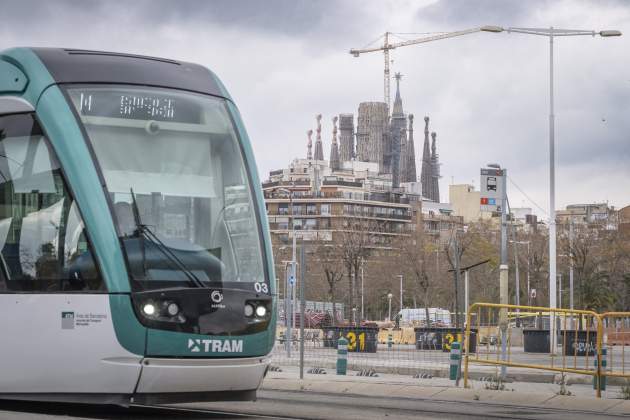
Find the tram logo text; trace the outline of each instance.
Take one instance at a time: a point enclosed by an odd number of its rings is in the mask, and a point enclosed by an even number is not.
[[[243,340],[225,340],[199,339],[188,339],[188,349],[192,352],[198,353],[202,351],[206,353],[210,352],[215,353],[221,353],[228,352],[239,353],[243,351]]]

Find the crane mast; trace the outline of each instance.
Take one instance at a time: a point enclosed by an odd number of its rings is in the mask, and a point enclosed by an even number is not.
[[[501,32],[502,28],[495,26],[484,26],[475,28],[452,32],[448,32],[401,42],[394,43],[390,43],[389,38],[392,32],[385,32],[383,37],[384,41],[382,46],[378,47],[358,49],[352,49],[348,52],[357,58],[361,54],[372,52],[383,51],[384,57],[384,101],[388,107],[388,111],[391,107],[390,94],[390,51],[396,48],[435,41],[480,32]]]

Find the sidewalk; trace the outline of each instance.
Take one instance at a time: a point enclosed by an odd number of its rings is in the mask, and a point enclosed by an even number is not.
[[[611,387],[603,393],[601,399],[596,398],[591,386],[577,384],[566,387],[573,395],[558,395],[561,386],[554,384],[537,384],[517,382],[505,384],[505,391],[486,390],[483,382],[471,381],[470,389],[463,389],[461,381],[459,389],[454,386],[454,382],[444,378],[417,379],[407,376],[382,374],[378,377],[370,377],[354,376],[357,372],[348,372],[347,376],[336,375],[331,369],[326,375],[305,374],[304,380],[298,380],[298,370],[290,368],[282,372],[269,372],[263,384],[262,390],[322,393],[326,394],[351,395],[366,397],[381,397],[423,400],[464,402],[494,404],[510,406],[576,410],[600,414],[604,413],[630,416],[630,400],[620,399],[619,387]]]

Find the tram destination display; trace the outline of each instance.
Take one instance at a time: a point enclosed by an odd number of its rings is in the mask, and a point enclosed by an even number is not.
[[[133,94],[128,90],[123,91],[109,90],[86,90],[80,94],[80,100],[78,108],[81,115],[128,119],[164,121],[199,124],[200,120],[200,110],[196,104],[176,95],[158,95],[153,92],[146,94],[140,90]]]

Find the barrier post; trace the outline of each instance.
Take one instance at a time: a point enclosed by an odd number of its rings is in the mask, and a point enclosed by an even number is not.
[[[606,390],[606,377],[605,372],[607,364],[607,359],[606,361],[607,353],[607,348],[601,348],[601,363],[598,363],[598,359],[594,359],[594,366],[597,372],[597,375],[593,377],[593,389],[595,389],[599,395],[601,392]]]
[[[387,344],[388,348],[392,348],[393,346],[393,334],[391,330],[388,333]]]
[[[347,367],[348,340],[343,337],[338,338],[337,354],[336,371],[337,375],[346,375]]]
[[[451,380],[457,380],[459,367],[461,356],[461,350],[459,342],[452,342],[451,345],[450,357],[449,378]]]
[[[466,317],[466,326],[464,340],[464,353],[465,357],[464,372],[464,388],[468,388],[468,379],[469,357],[469,351],[470,347],[469,345],[470,341],[471,323],[471,313],[476,304],[472,304],[467,310]],[[479,330],[477,333],[479,334]]]

